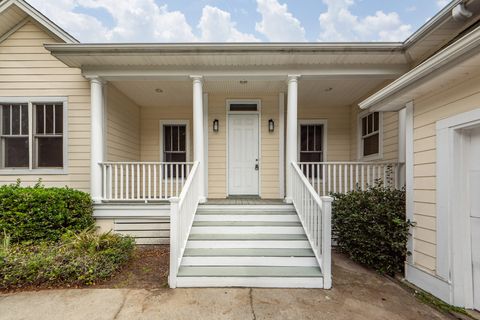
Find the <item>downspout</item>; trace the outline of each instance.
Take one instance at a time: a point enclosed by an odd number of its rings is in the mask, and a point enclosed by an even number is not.
[[[464,2],[462,2],[455,6],[451,11],[453,20],[457,22],[462,22],[468,20],[473,14],[472,12],[467,9]]]

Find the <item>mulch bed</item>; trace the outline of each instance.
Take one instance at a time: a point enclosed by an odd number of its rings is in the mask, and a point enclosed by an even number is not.
[[[121,269],[114,275],[111,278],[90,286],[29,286],[4,290],[0,289],[0,293],[6,293],[28,291],[34,291],[54,289],[90,288],[149,289],[153,289],[168,288],[169,258],[169,245],[139,245],[136,248],[133,258]]]
[[[110,279],[100,284],[91,287],[98,288],[122,288],[145,289],[151,289],[164,288],[168,287],[169,259],[169,246],[165,245],[147,245],[143,246],[137,246],[133,259],[115,275]]]

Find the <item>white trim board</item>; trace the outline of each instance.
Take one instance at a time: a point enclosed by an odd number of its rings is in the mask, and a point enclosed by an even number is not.
[[[451,304],[468,308],[473,307],[473,274],[471,260],[471,237],[470,221],[465,199],[465,185],[464,172],[466,168],[464,158],[465,152],[468,148],[468,138],[465,131],[475,127],[480,127],[480,108],[466,112],[438,121],[436,125],[437,155],[437,192],[436,196],[437,200],[436,208],[437,214],[437,271],[438,275],[451,280],[452,286]]]
[[[440,299],[447,303],[451,303],[450,289],[450,284],[446,281],[422,270],[417,267],[407,263],[405,270],[405,279],[409,282],[426,291],[434,295]]]
[[[281,92],[279,95],[278,108],[279,106],[279,113],[278,122],[279,122],[277,130],[279,130],[279,189],[279,196],[284,199],[285,195],[285,169],[286,171],[285,164],[285,92]]]

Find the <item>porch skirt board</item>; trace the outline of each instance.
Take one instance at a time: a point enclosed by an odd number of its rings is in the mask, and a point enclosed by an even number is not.
[[[114,228],[113,230],[115,233],[133,237],[135,240],[136,244],[143,245],[165,244],[169,244],[170,222],[168,217],[161,217],[163,218],[151,219],[141,219],[137,218],[127,219],[114,219]]]

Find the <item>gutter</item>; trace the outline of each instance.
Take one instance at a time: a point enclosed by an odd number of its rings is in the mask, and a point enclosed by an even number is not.
[[[302,53],[307,53],[340,52],[344,53],[349,52],[356,53],[360,52],[371,53],[390,53],[394,52],[403,53],[402,43],[384,43],[380,42],[374,43],[367,42],[363,43],[315,43],[310,43],[152,43],[135,43],[127,44],[123,43],[103,44],[48,44],[44,47],[55,55],[68,54],[117,54],[121,53],[128,54],[137,54],[162,53],[166,54],[189,53],[279,53],[285,54]]]
[[[467,2],[464,0],[454,0],[448,4],[440,11],[433,17],[429,20],[414,33],[404,41],[403,45],[405,50],[406,50],[415,44],[419,41],[424,37],[433,31],[439,26],[446,22],[448,20],[452,19],[452,11],[458,4]]]
[[[361,109],[366,109],[374,107],[395,95],[408,91],[410,86],[434,73],[436,71],[443,67],[455,62],[458,58],[467,58],[476,53],[475,51],[480,45],[480,28],[477,28],[461,38],[451,45],[424,62],[374,94],[358,104]]]

